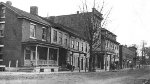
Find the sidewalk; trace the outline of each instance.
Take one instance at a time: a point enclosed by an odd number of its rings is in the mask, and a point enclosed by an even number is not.
[[[80,73],[81,72],[82,73],[88,73],[88,71],[87,69],[86,72],[85,71],[85,70],[80,70],[81,71],[79,72],[79,70],[75,70],[73,72],[71,71],[67,71],[53,72],[0,72],[0,75],[32,75],[45,74],[51,74],[62,73]],[[130,68],[124,68],[126,69],[114,70],[110,70],[113,72],[126,71],[132,69]],[[96,70],[96,72],[107,72],[109,71],[101,70]]]

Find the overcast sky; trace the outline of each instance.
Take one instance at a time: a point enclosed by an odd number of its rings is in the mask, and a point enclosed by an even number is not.
[[[150,20],[150,0],[105,0],[105,10],[107,10],[111,8],[112,6],[112,10],[110,16],[109,15],[111,21],[106,28],[117,35],[117,41],[121,43],[121,44],[125,44],[129,45],[136,44],[140,46],[142,42],[142,40],[145,40],[147,43],[147,45],[150,45]],[[73,14],[80,10],[79,7],[79,6],[81,7],[82,5],[81,0],[9,0],[11,1],[13,6],[23,10],[29,12],[30,6],[38,6],[39,10],[39,15],[42,16],[53,16],[62,15]],[[87,0],[88,8],[91,9],[93,5],[93,1],[91,0]],[[101,6],[101,1],[103,0],[96,0],[97,4],[100,4]],[[5,2],[8,0],[2,0],[1,1]],[[91,11],[90,9],[89,11]]]

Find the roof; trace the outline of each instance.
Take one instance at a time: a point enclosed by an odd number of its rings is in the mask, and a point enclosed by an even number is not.
[[[105,28],[100,29],[103,31],[107,31],[115,36],[117,36],[115,34]]]
[[[52,22],[52,21],[46,18],[43,18],[45,21],[50,22],[48,23],[52,25],[50,26],[61,30],[68,33],[73,36],[80,38],[84,40],[87,40],[81,36],[80,35],[78,32],[73,29],[61,24]]]
[[[76,33],[82,38],[86,39],[87,40],[88,39],[87,34],[88,36],[87,32],[88,34],[87,30],[88,31],[86,27],[88,25],[83,25],[85,24],[83,20],[85,19],[81,18],[83,15],[81,14],[73,14],[69,15],[55,16],[54,16],[47,18],[55,23],[60,24],[67,26],[67,29],[72,31]]]
[[[31,20],[37,22],[41,24],[41,23],[46,25],[50,25],[50,24],[38,16],[36,15],[34,15],[24,11],[12,6],[2,2],[0,2],[0,6],[2,4],[3,5],[15,12],[15,13],[19,15],[19,18],[23,18]]]
[[[51,27],[57,28],[61,30],[65,31],[70,34],[77,37],[85,40],[86,38],[84,36],[82,31],[79,31],[82,29],[78,29],[78,31],[76,30],[63,25],[64,24],[55,23],[51,21],[50,21],[47,19],[40,16],[34,15],[24,11],[12,6],[2,2],[0,2],[0,6],[2,4],[3,5],[15,12],[15,13],[19,15],[18,19],[19,18],[22,18],[30,20],[36,22],[40,24],[44,24],[48,26],[53,26]]]

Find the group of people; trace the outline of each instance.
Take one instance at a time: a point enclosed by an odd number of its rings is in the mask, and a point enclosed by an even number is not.
[[[110,63],[110,70],[112,70],[119,69],[119,65],[118,62],[112,62],[114,63]]]

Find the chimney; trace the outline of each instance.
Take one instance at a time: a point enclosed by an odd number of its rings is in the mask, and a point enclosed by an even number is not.
[[[7,1],[6,4],[11,6],[12,4],[12,2],[11,1]]]
[[[79,14],[79,11],[77,11],[77,14]]]
[[[30,14],[37,15],[38,15],[38,7],[36,6],[31,6],[30,9]]]

